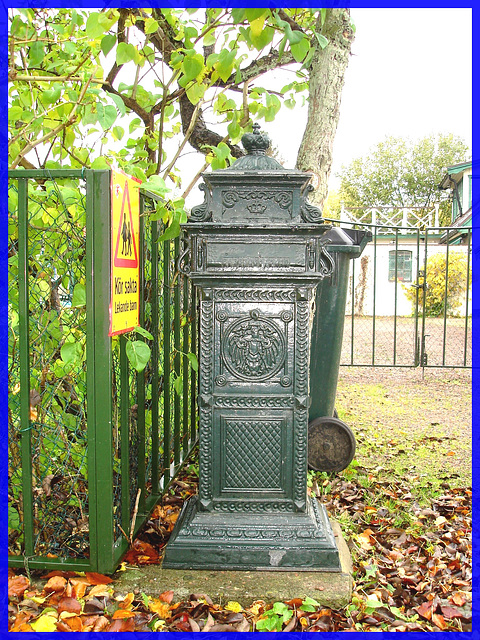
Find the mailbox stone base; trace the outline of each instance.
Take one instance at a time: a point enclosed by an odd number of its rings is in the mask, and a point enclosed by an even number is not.
[[[341,572],[340,559],[333,532],[324,507],[309,499],[306,512],[251,514],[253,513],[211,512],[199,510],[198,498],[194,496],[185,503],[166,550],[163,567],[174,569],[205,569],[214,566],[216,570],[272,570],[311,571],[316,570]]]

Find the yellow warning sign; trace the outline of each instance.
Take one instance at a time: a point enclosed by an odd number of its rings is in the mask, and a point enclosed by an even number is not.
[[[139,324],[139,284],[140,280],[139,265],[139,188],[141,181],[117,171],[112,171],[111,180],[111,221],[112,227],[111,244],[112,256],[111,261],[112,267],[110,313],[110,336],[130,331]]]

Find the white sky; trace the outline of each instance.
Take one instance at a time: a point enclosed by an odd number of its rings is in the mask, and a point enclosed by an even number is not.
[[[356,32],[342,96],[341,114],[334,145],[334,159],[330,186],[335,187],[338,182],[334,177],[343,164],[348,165],[353,159],[366,155],[369,150],[388,135],[393,135],[417,139],[432,133],[453,133],[462,137],[471,147],[472,121],[472,9],[435,9],[353,8],[351,12]],[[285,167],[293,168],[306,122],[306,108],[280,111],[274,123],[262,123],[262,130],[267,131],[285,160]]]

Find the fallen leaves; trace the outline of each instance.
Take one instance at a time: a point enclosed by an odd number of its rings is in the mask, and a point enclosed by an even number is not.
[[[418,505],[407,481],[382,483],[369,476],[367,486],[339,475],[323,482],[324,502],[331,515],[338,520],[347,514],[355,529],[351,530],[349,542],[354,562],[355,590],[350,604],[344,610],[333,610],[301,595],[286,602],[269,604],[260,599],[245,608],[237,601],[227,601],[225,605],[214,604],[210,596],[200,591],[177,603],[173,589],[166,589],[154,597],[149,597],[139,591],[115,594],[115,579],[95,572],[52,571],[45,575],[43,588],[33,586],[25,575],[9,570],[9,631],[112,632],[250,632],[262,629],[286,632],[394,631],[471,631],[471,489],[445,489],[443,494],[432,499],[428,507]],[[190,481],[175,484],[176,495],[166,496],[164,503],[155,509],[146,527],[125,556],[124,567],[133,564],[139,566],[158,563],[184,500],[194,490]],[[398,524],[398,511],[407,509],[412,515],[412,527]]]

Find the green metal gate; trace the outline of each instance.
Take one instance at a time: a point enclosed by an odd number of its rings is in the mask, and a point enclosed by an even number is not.
[[[350,222],[328,219],[331,223],[350,228],[369,229],[373,235],[360,260],[352,262],[349,287],[341,364],[349,366],[468,368],[472,366],[472,336],[471,271],[472,227],[427,227],[419,228],[361,223],[356,225]]]
[[[9,173],[9,561],[10,565],[112,572],[129,546],[124,533],[139,530],[196,442],[196,374],[185,355],[196,351],[195,297],[190,285],[176,270],[180,239],[157,242],[164,229],[162,222],[149,222],[149,212],[154,210],[156,195],[140,193],[140,325],[153,334],[152,355],[145,369],[139,373],[131,368],[126,355],[127,335],[109,337],[110,265],[110,171],[43,170],[39,171],[16,170]]]

